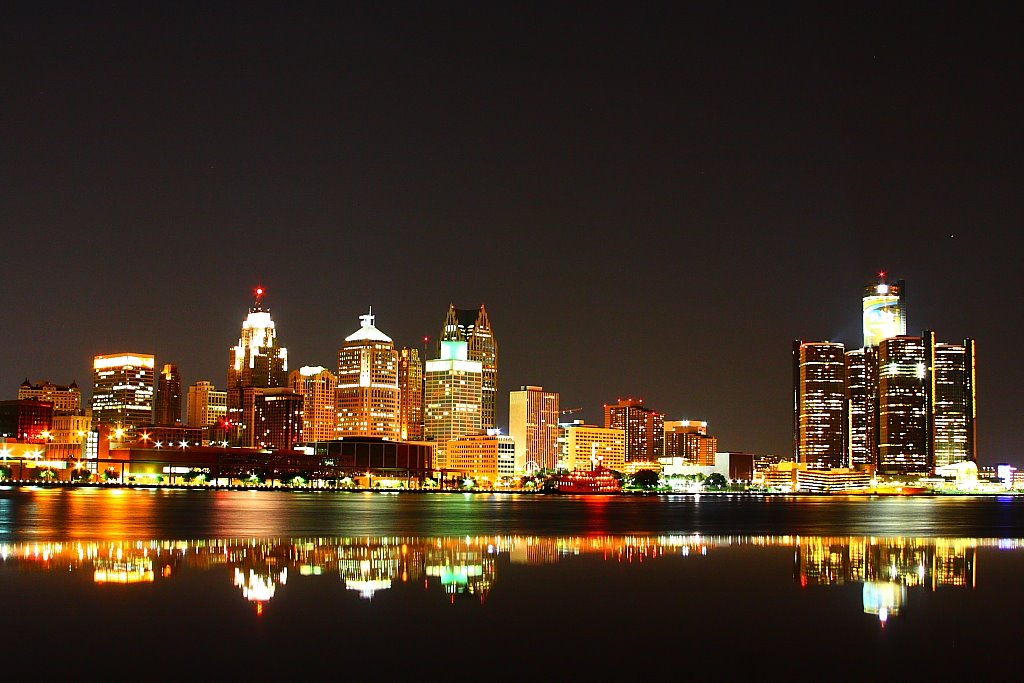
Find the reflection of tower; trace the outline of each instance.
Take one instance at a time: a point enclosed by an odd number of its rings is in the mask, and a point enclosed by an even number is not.
[[[468,346],[468,360],[481,362],[482,366],[481,430],[496,427],[496,406],[498,379],[498,347],[484,304],[477,310],[455,309],[452,303],[448,311],[439,342],[450,341],[466,341]]]
[[[229,437],[234,445],[253,446],[255,442],[254,417],[256,396],[259,388],[272,388],[287,386],[287,349],[279,346],[276,334],[276,329],[269,310],[263,308],[262,301],[264,289],[258,286],[255,291],[255,301],[243,323],[238,344],[230,349],[230,359],[227,377]]]

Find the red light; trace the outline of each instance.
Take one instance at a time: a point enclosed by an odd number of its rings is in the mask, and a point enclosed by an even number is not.
[[[256,287],[255,292],[257,297],[261,297],[264,293],[264,289],[261,287]]]
[[[879,277],[882,278],[884,278],[886,274],[885,271],[880,271],[879,273]]]

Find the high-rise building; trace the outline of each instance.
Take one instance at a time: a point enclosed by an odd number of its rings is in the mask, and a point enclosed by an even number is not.
[[[304,397],[289,388],[255,388],[254,421],[256,435],[255,446],[261,448],[286,450],[294,448],[296,444],[303,441],[303,411]]]
[[[934,459],[936,467],[966,461],[976,461],[976,442],[975,419],[976,415],[975,384],[975,343],[973,339],[966,339],[960,344],[939,343],[935,345],[932,388],[933,396],[931,403],[933,418]]]
[[[337,416],[336,399],[337,381],[335,375],[322,366],[304,366],[291,372],[289,378],[289,386],[294,392],[303,396],[303,414],[302,433],[304,441],[327,441],[337,438]]]
[[[374,326],[372,308],[368,314],[360,316],[361,326],[357,331],[347,337],[338,353],[337,394],[336,402],[338,412],[337,431],[338,436],[371,436],[397,440],[400,436],[399,419],[398,355],[391,338]]]
[[[468,360],[468,341],[442,341],[440,351],[440,358],[426,361],[424,377],[424,438],[438,443],[434,456],[435,469],[447,469],[446,448],[447,442],[464,435],[479,433],[482,429],[483,367],[480,361]]]
[[[851,467],[876,465],[877,399],[877,346],[858,349],[851,349],[845,353],[847,432],[847,452]]]
[[[690,465],[707,466],[714,466],[718,442],[717,437],[709,436],[707,432],[707,422],[694,420],[665,420],[664,425],[664,458],[679,458],[682,463]]]
[[[619,398],[617,404],[604,404],[604,426],[607,428],[622,429],[625,435],[625,462],[644,461],[654,461],[664,456],[664,418],[663,414],[643,406],[643,400],[630,398],[626,399]]]
[[[504,476],[510,476],[503,473],[503,455],[509,450],[514,450],[514,440],[509,436],[499,435],[493,429],[480,433],[460,436],[447,442],[445,448],[447,455],[447,468],[466,477],[476,480],[478,485],[493,486]]]
[[[181,416],[181,379],[176,364],[164,364],[157,378],[153,419],[154,425],[180,425],[182,421]]]
[[[419,350],[415,348],[402,348],[399,354],[398,362],[399,406],[399,437],[403,440],[418,441],[424,439],[423,430],[424,419],[423,414],[423,364]]]
[[[81,413],[81,392],[77,384],[73,381],[68,385],[58,385],[45,381],[39,384],[33,384],[26,378],[19,388],[18,399],[24,399],[49,402],[53,405],[53,415],[73,415]]]
[[[794,455],[797,462],[829,468],[843,467],[846,461],[845,350],[843,344],[832,342],[806,342],[797,339],[793,345]]]
[[[230,358],[227,376],[229,439],[233,445],[251,447],[257,445],[253,428],[256,394],[253,389],[283,387],[287,385],[287,349],[279,345],[275,323],[272,319],[270,310],[263,307],[264,288],[258,286],[255,291],[255,301],[242,325],[241,335],[238,344],[230,349]]]
[[[211,382],[203,380],[195,383],[189,387],[187,402],[187,425],[193,427],[210,427],[220,424],[227,416],[227,392],[216,389]]]
[[[624,471],[626,462],[626,437],[624,429],[612,428],[604,428],[579,422],[575,422],[565,426],[566,440],[566,468],[570,470],[593,470],[599,466],[620,472]]]
[[[862,301],[864,348],[880,345],[881,340],[906,334],[906,321],[905,285],[902,279],[891,284],[886,278],[886,273],[880,272],[877,283],[865,285]]]
[[[91,403],[94,428],[101,425],[115,429],[119,428],[129,434],[139,425],[150,424],[153,412],[155,357],[149,354],[120,353],[94,356],[93,370],[94,382]]]
[[[889,474],[927,473],[934,467],[930,423],[930,388],[932,377],[934,346],[934,333],[927,332],[921,337],[902,335],[883,339],[878,347],[878,467],[880,472]]]
[[[558,392],[545,391],[541,386],[526,385],[517,391],[510,392],[509,416],[509,435],[514,439],[516,446],[515,472],[522,473],[540,468],[552,470],[556,468],[559,460],[558,446],[560,409]]]
[[[450,304],[439,342],[450,341],[465,341],[468,345],[468,360],[481,362],[483,370],[483,398],[481,420],[484,428],[492,428],[497,426],[496,417],[498,377],[498,347],[484,304],[477,310],[457,309]]]

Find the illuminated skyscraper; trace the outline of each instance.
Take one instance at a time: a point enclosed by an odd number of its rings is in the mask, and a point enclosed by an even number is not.
[[[375,327],[372,309],[369,313],[360,317],[361,328],[346,338],[338,354],[337,393],[338,420],[337,427],[339,436],[371,436],[397,440],[400,436],[399,417],[398,356],[392,339]]]
[[[283,387],[287,385],[287,349],[278,345],[275,324],[268,309],[264,309],[262,302],[264,290],[261,286],[255,289],[255,301],[242,325],[241,336],[237,345],[231,348],[227,378],[229,434],[232,444],[251,447],[256,443],[252,428],[254,417],[256,393],[252,389]]]
[[[34,386],[27,379],[19,386],[18,399],[24,399],[49,402],[53,404],[53,415],[75,415],[81,413],[81,392],[77,384],[73,381],[68,386],[51,384],[48,380]]]
[[[625,462],[644,461],[654,461],[664,456],[664,414],[642,406],[642,399],[619,399],[617,404],[604,404],[604,428],[622,429],[625,435]]]
[[[509,435],[514,439],[516,446],[515,471],[521,473],[537,468],[548,469],[555,469],[559,459],[558,445],[559,429],[559,393],[546,391],[540,386],[522,386],[520,391],[510,391],[509,424]]]
[[[94,384],[91,402],[93,427],[101,425],[112,428],[121,428],[130,433],[137,426],[151,423],[153,413],[154,383],[154,371],[155,359],[153,355],[129,353],[94,356],[93,368]]]
[[[923,337],[897,336],[882,340],[878,348],[878,467],[881,472],[890,474],[927,473],[934,467],[934,461],[931,446],[929,397],[934,353],[934,333],[926,332]]]
[[[255,447],[286,450],[294,448],[296,444],[304,440],[303,433],[303,413],[304,397],[289,388],[256,388],[254,405]]]
[[[845,355],[846,366],[847,451],[851,466],[876,465],[877,407],[877,347],[848,350]]]
[[[181,380],[176,364],[164,364],[156,380],[155,406],[153,416],[153,425],[172,425],[181,424]]]
[[[424,415],[424,439],[437,442],[434,463],[435,469],[447,469],[446,448],[447,442],[468,434],[475,434],[481,432],[481,419],[483,391],[483,368],[481,362],[468,359],[468,343],[464,341],[441,341],[440,358],[427,361],[425,366]]]
[[[903,279],[893,283],[888,282],[885,273],[881,271],[877,283],[865,286],[862,300],[864,348],[876,346],[884,339],[906,334],[905,285]]]
[[[664,458],[679,458],[686,464],[702,466],[714,466],[718,442],[716,437],[707,435],[707,422],[692,420],[664,421]]]
[[[932,385],[933,397],[932,401],[934,450],[935,467],[966,461],[976,461],[975,428],[976,407],[975,402],[975,343],[973,339],[965,339],[962,344],[935,344],[933,380]]]
[[[483,399],[481,420],[484,429],[496,427],[496,410],[498,379],[498,347],[484,304],[477,310],[455,309],[452,303],[448,311],[439,342],[448,341],[465,341],[468,345],[468,360],[481,362],[483,370]]]
[[[291,372],[289,376],[289,386],[296,393],[303,396],[302,421],[302,433],[304,441],[327,441],[337,438],[337,412],[336,404],[337,382],[335,375],[321,366],[304,366],[299,369]]]
[[[796,461],[830,468],[846,466],[845,414],[845,362],[844,345],[832,342],[806,342],[795,340],[793,346],[794,453]]]
[[[399,394],[399,422],[400,438],[404,440],[418,441],[423,439],[423,365],[419,350],[415,348],[402,348],[399,354],[398,374]]]
[[[189,387],[187,402],[187,425],[193,427],[210,427],[218,424],[227,417],[227,392],[216,390],[213,384],[208,381],[199,381]]]

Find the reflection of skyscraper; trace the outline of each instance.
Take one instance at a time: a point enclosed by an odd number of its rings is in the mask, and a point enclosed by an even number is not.
[[[176,365],[172,364],[164,364],[157,378],[153,423],[157,425],[174,425],[181,424],[181,378]]]
[[[468,360],[481,362],[482,366],[482,403],[481,428],[492,428],[496,426],[496,408],[498,377],[498,347],[484,304],[477,310],[455,309],[453,303],[449,308],[439,341],[466,341],[468,345]]]
[[[797,339],[793,345],[794,439],[794,454],[798,462],[830,467],[842,467],[845,463],[845,358],[843,344],[831,342],[804,342]]]
[[[423,367],[419,350],[415,348],[402,348],[399,354],[398,374],[399,394],[400,405],[399,410],[399,420],[400,438],[404,440],[423,440]]]
[[[558,461],[557,441],[559,426],[559,393],[546,391],[541,386],[522,386],[520,391],[510,391],[509,424],[509,434],[516,442],[516,468],[518,472],[526,472],[526,463],[531,462],[543,469],[554,469]]]
[[[338,353],[337,396],[338,422],[338,436],[364,436],[381,437],[395,440],[399,438],[399,407],[398,356],[391,338],[374,326],[373,312],[360,316],[361,327],[347,337]]]
[[[94,426],[102,425],[130,429],[136,426],[150,423],[152,419],[154,387],[154,356],[149,354],[122,353],[107,355],[99,355],[94,358],[94,387],[91,401]]]
[[[976,461],[975,428],[975,340],[967,339],[961,344],[948,344],[940,343],[935,345],[932,401],[935,466],[941,466],[966,461]]]
[[[900,280],[890,284],[882,271],[877,284],[866,285],[862,302],[863,316],[864,347],[877,346],[883,339],[906,334],[905,288],[904,281]]]
[[[253,389],[283,387],[287,385],[287,349],[279,346],[276,334],[276,328],[269,309],[264,309],[262,303],[264,288],[258,287],[255,291],[255,301],[243,323],[239,343],[230,349],[230,361],[227,375],[228,415],[231,424],[230,439],[234,445],[253,446],[256,438],[253,430],[256,393]]]
[[[883,340],[878,348],[878,467],[881,472],[899,474],[928,472],[934,465],[929,428],[929,390],[933,363],[934,333],[926,332],[924,337],[898,336]]]

